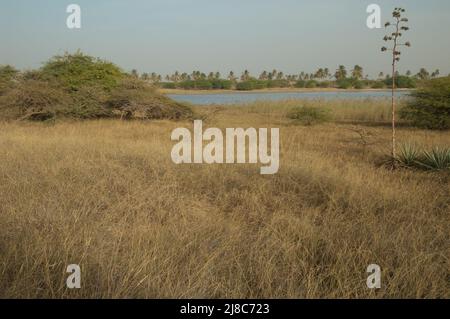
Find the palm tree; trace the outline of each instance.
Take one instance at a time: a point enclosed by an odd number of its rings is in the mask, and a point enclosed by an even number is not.
[[[436,70],[432,73],[431,77],[434,78],[438,77],[440,74],[440,72],[438,68],[437,70]]]
[[[233,71],[230,71],[228,77],[229,80],[233,82],[237,81],[236,80],[236,79],[235,75]]]
[[[248,70],[245,70],[242,75],[241,77],[241,81],[245,81],[249,80],[250,76],[250,74]]]
[[[429,79],[430,75],[428,71],[424,68],[421,68],[418,74],[416,75],[418,79],[425,80]]]
[[[276,79],[278,80],[282,80],[284,77],[284,73],[280,71],[280,72],[277,73]]]
[[[380,72],[378,76],[378,79],[383,79],[384,77],[384,72]]]
[[[361,66],[357,65],[355,65],[352,71],[352,77],[359,80],[360,79],[363,77],[363,68]]]
[[[259,79],[262,80],[267,80],[268,78],[267,70],[266,72],[265,70],[260,74]]]
[[[335,77],[337,80],[341,80],[346,78],[347,77],[347,73],[346,69],[344,65],[340,65],[338,69],[337,69],[335,73]]]

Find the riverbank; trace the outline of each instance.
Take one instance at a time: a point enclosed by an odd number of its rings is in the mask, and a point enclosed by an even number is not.
[[[349,89],[327,88],[271,88],[247,91],[233,90],[195,90],[173,89],[161,89],[157,89],[157,93],[168,95],[198,95],[221,94],[240,94],[263,93],[309,93],[332,92],[389,92],[389,89]],[[413,89],[397,89],[397,91],[410,91]]]

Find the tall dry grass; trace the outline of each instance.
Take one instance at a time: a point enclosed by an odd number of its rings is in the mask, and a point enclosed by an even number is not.
[[[227,127],[281,127],[281,170],[276,176],[259,175],[259,165],[174,165],[170,158],[170,133],[175,127],[192,125],[187,122],[124,122],[111,120],[46,124],[2,123],[0,138],[0,297],[51,298],[97,297],[108,298],[193,298],[197,297],[218,298],[354,298],[436,298],[449,297],[449,248],[450,176],[446,173],[426,173],[406,170],[390,171],[376,164],[389,144],[389,127],[363,127],[371,143],[363,143],[351,124],[327,124],[311,127],[295,126],[285,119],[277,108],[262,105],[261,109],[241,108],[215,109],[201,108],[208,126]],[[450,145],[450,134],[402,128],[398,132],[399,140],[431,145]],[[82,289],[69,291],[65,286],[67,264],[79,264],[82,269]],[[382,289],[375,291],[366,288],[366,268],[373,262],[382,267]]]

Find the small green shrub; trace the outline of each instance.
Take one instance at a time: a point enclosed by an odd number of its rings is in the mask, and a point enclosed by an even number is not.
[[[304,125],[310,125],[322,123],[329,121],[331,117],[328,110],[323,108],[315,107],[310,107],[304,106],[306,107],[297,107],[291,110],[287,115],[288,118]]]

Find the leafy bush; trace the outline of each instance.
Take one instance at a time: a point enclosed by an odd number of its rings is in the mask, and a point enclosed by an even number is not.
[[[12,67],[8,65],[4,66],[0,66],[0,95],[4,94],[7,90],[12,88],[13,86],[13,80],[16,76],[18,73],[18,71]]]
[[[372,89],[381,89],[385,88],[385,83],[382,81],[374,81],[371,86]]]
[[[296,88],[304,88],[306,84],[306,81],[302,80],[300,80],[296,82],[295,85]]]
[[[285,88],[290,86],[290,85],[289,81],[285,80],[268,80],[270,81],[266,81],[266,87],[271,88]],[[263,81],[258,81],[261,82],[265,82]]]
[[[397,76],[395,80],[396,86],[398,88],[416,88],[417,86],[415,79],[407,76]],[[386,86],[391,87],[392,87],[392,78],[389,78],[384,81],[384,82]]]
[[[331,87],[331,83],[328,81],[322,81],[318,83],[319,87],[323,88],[327,88]]]
[[[228,90],[232,88],[232,82],[228,80],[214,80],[211,82],[213,90],[214,89],[221,89]]]
[[[176,89],[176,87],[175,83],[171,82],[165,82],[160,84],[162,88],[167,89]]]
[[[305,87],[306,88],[316,88],[318,83],[318,82],[314,80],[310,80],[306,82]]]
[[[107,91],[110,91],[117,86],[118,82],[126,76],[118,67],[111,63],[95,58],[94,58],[78,52],[72,55],[67,53],[62,56],[56,56],[46,63],[40,71],[40,78],[45,81],[53,82],[61,87],[70,91],[78,91],[81,87],[92,86],[96,86]]]
[[[288,118],[293,120],[304,125],[310,125],[322,123],[329,121],[331,117],[328,110],[323,108],[315,107],[296,107],[289,112],[287,116]]]
[[[121,72],[119,68],[110,63],[78,53],[76,54],[53,58],[39,70],[25,73],[14,87],[0,97],[0,118],[12,119],[46,120],[59,117],[82,119],[115,117],[128,118],[157,119],[176,119],[192,117],[192,111],[188,107],[157,94],[152,87],[144,81]]]
[[[431,129],[450,129],[450,77],[445,77],[443,78],[434,79],[424,83],[424,86],[411,94],[412,98],[401,111],[400,114],[403,119],[409,120],[415,125],[419,127]]]
[[[239,90],[246,91],[258,89],[263,89],[268,87],[268,81],[253,80],[249,80],[247,81],[243,81],[236,84],[236,89]]]
[[[342,79],[337,81],[336,84],[338,88],[343,89],[348,89],[352,87],[353,86],[352,79],[346,78],[348,79]]]
[[[365,87],[365,83],[361,81],[355,81],[355,83],[353,85],[354,88],[357,89],[364,89]]]

